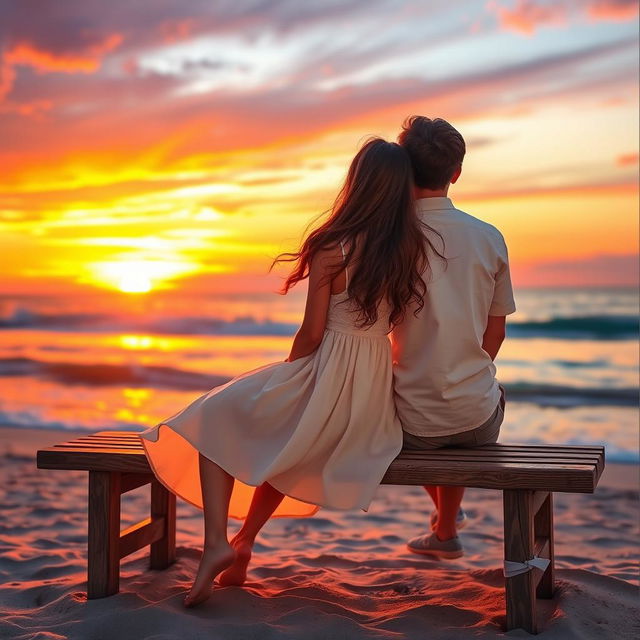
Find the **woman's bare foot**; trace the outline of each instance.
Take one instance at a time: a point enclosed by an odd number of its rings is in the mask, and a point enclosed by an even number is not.
[[[205,546],[201,558],[196,578],[189,593],[184,600],[185,607],[193,607],[207,600],[211,594],[211,585],[216,576],[223,570],[230,566],[235,561],[236,553],[226,540],[225,540],[214,546]]]
[[[231,544],[236,554],[234,562],[219,576],[219,582],[221,586],[241,586],[246,581],[247,569],[252,554],[253,542],[239,536],[232,538]]]

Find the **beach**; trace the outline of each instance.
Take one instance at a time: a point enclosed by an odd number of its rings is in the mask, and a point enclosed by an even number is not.
[[[71,640],[294,639],[472,638],[529,637],[523,630],[505,631],[501,496],[499,491],[468,489],[464,501],[470,522],[460,535],[466,552],[460,560],[438,561],[411,554],[405,547],[406,539],[423,532],[431,506],[421,487],[381,486],[368,512],[344,512],[322,509],[312,518],[283,518],[269,521],[258,541],[245,587],[216,587],[209,601],[195,610],[184,610],[182,602],[197,567],[202,537],[201,511],[178,501],[177,562],[165,571],[148,571],[148,551],[142,549],[121,561],[120,594],[100,600],[86,600],[86,472],[36,470],[35,451],[82,432],[0,427],[1,482],[0,565],[0,637],[17,640]],[[634,638],[640,634],[638,465],[608,463],[595,494],[555,494],[557,592],[552,600],[538,600],[541,637],[562,640],[574,638]],[[122,528],[146,516],[148,486],[123,495]],[[237,530],[240,522],[230,521],[229,536]]]

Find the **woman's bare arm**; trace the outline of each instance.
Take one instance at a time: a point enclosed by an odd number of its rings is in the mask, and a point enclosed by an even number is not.
[[[321,250],[313,259],[310,266],[308,291],[303,322],[294,339],[290,354],[287,360],[292,361],[311,354],[317,349],[324,335],[331,292],[331,280],[327,276],[335,266],[336,262],[335,252],[330,250]]]

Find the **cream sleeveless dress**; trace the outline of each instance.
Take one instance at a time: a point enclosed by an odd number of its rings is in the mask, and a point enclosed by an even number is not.
[[[402,447],[402,429],[396,414],[392,389],[392,364],[388,322],[389,314],[386,303],[380,305],[378,322],[367,329],[357,328],[346,290],[331,297],[324,337],[316,352],[293,361],[269,364],[239,376],[201,396],[181,411],[140,434],[153,472],[168,489],[196,507],[202,508],[198,458],[199,452],[216,463],[236,479],[230,502],[229,515],[240,520],[246,517],[255,487],[266,481],[286,496],[273,516],[311,516],[321,506],[342,509],[367,509],[385,472]]]

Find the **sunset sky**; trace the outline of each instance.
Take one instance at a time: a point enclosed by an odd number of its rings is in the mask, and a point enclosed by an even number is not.
[[[637,282],[638,220],[638,3],[634,0],[349,1],[201,0],[143,2],[91,0],[61,2],[20,0],[0,2],[0,283],[4,293],[83,292],[102,288],[259,293],[274,290],[275,276],[265,277],[272,256],[295,247],[309,219],[330,206],[350,160],[367,134],[395,139],[404,116],[416,113],[448,119],[465,137],[468,149],[461,180],[449,193],[459,207],[500,227],[508,242],[515,286],[626,285]]]

